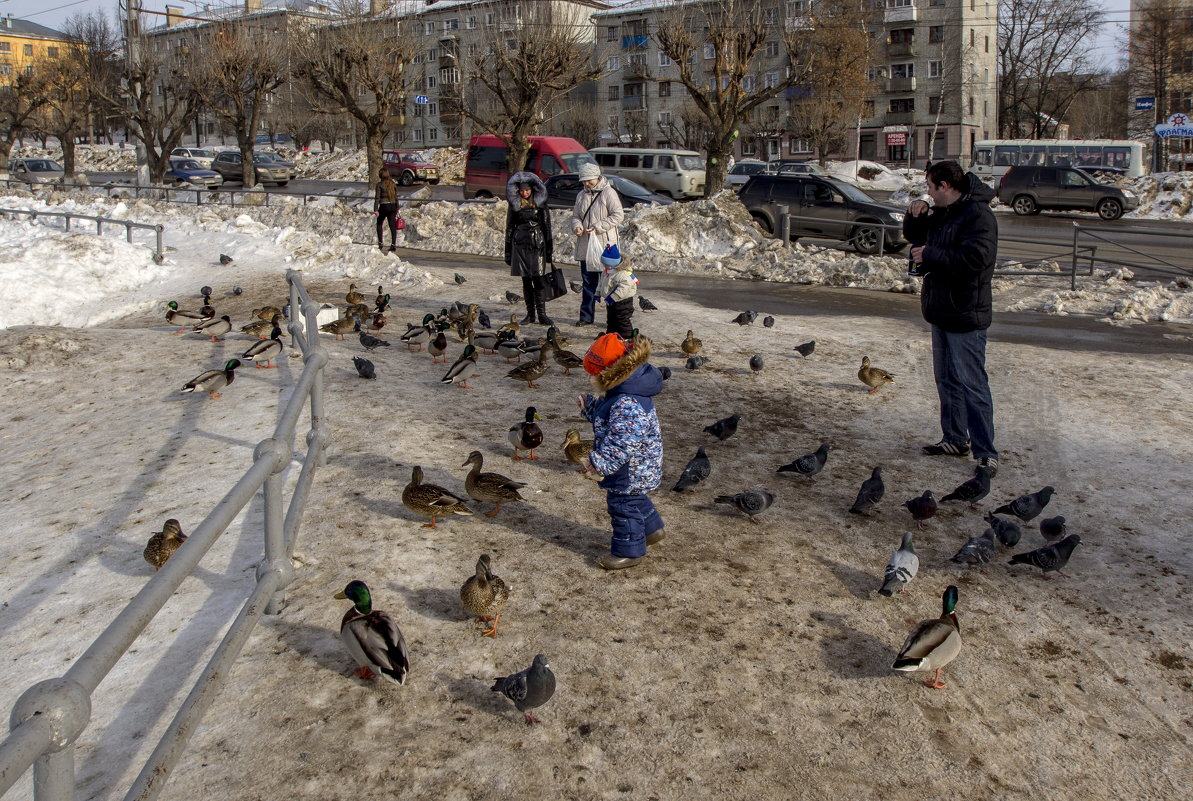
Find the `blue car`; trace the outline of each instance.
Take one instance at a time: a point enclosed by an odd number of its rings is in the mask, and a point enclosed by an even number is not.
[[[187,185],[214,189],[220,187],[223,182],[223,177],[216,171],[202,168],[197,161],[189,159],[170,159],[170,165],[171,169],[165,173],[164,179],[166,183],[178,186]]]

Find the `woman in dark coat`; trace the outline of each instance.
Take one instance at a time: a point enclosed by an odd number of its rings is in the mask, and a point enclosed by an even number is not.
[[[547,326],[554,324],[545,311],[546,298],[534,288],[534,279],[544,273],[546,263],[553,262],[553,245],[550,215],[547,205],[547,190],[541,179],[532,172],[518,171],[507,182],[508,209],[505,236],[505,260],[511,269],[511,275],[521,276],[527,314],[521,323],[539,323]]]

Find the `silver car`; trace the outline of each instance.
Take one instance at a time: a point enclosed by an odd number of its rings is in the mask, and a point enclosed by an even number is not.
[[[742,186],[747,182],[750,176],[762,172],[767,166],[766,162],[758,160],[744,159],[735,163],[726,177],[725,185],[735,191],[739,191]]]
[[[172,150],[170,154],[171,158],[180,158],[193,160],[199,164],[201,168],[210,170],[216,154],[214,150],[204,148],[178,147]]]
[[[40,158],[18,158],[9,160],[9,173],[11,178],[23,181],[31,184],[52,183],[61,183],[64,177],[64,168],[52,159]]]

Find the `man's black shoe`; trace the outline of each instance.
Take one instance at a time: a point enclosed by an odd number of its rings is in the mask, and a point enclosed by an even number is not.
[[[924,446],[922,450],[925,454],[935,456],[939,455],[962,456],[966,456],[970,454],[970,445],[967,443],[950,443],[942,440],[941,442],[931,445]]]

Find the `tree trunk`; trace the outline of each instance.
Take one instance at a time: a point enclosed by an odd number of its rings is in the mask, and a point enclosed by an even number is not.
[[[8,162],[13,144],[13,140],[5,138],[0,138],[0,170],[7,171],[8,169]]]
[[[74,136],[68,135],[59,138],[62,143],[64,178],[75,178],[76,153],[76,146],[74,140]]]
[[[374,192],[379,181],[378,177],[383,163],[382,155],[385,132],[383,119],[376,122],[366,123],[366,151],[369,192]]]
[[[247,135],[243,130],[237,130],[237,144],[242,156],[242,185],[244,189],[251,189],[258,183],[254,165],[253,151],[255,142],[255,138],[250,131]]]
[[[732,150],[733,144],[739,135],[739,131],[735,128],[715,134],[706,141],[705,148],[707,153],[706,164],[706,175],[704,191],[704,197],[711,197],[721,191],[724,187],[728,171],[728,157]]]

